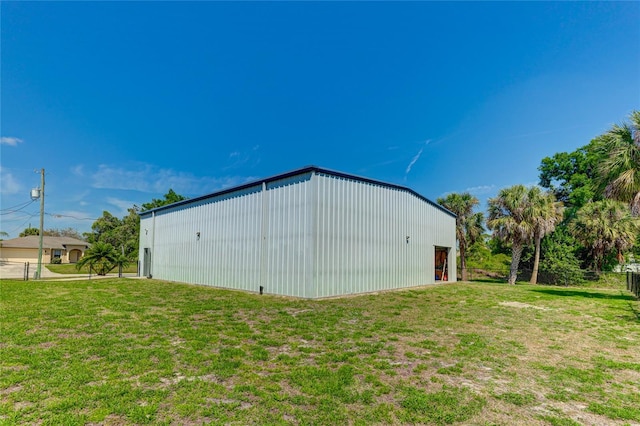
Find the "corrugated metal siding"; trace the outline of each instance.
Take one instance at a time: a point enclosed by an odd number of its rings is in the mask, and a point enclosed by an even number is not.
[[[312,238],[311,216],[308,200],[311,180],[311,174],[306,174],[268,183],[266,187],[267,203],[266,209],[265,256],[264,286],[266,292],[301,297],[313,297],[307,293],[308,261],[307,257],[310,253],[307,249]]]
[[[143,251],[146,246],[152,249],[152,273],[155,278],[255,291],[259,290],[260,280],[261,226],[262,222],[262,192],[259,186],[220,197],[205,200],[198,203],[183,205],[174,210],[168,210],[155,214],[155,219],[148,215],[141,220],[141,229],[155,228],[155,236],[141,234],[140,260],[143,261]]]
[[[152,273],[155,278],[254,291],[263,285],[265,292],[303,297],[307,297],[307,279],[309,264],[307,260],[309,241],[312,237],[307,193],[311,174],[307,174],[269,183],[264,190],[259,186],[190,204],[182,205],[173,210],[166,210],[141,219],[141,229],[155,228],[155,236],[141,232],[140,260],[143,261],[145,246],[152,249]]]
[[[151,272],[155,278],[253,291],[258,291],[260,286],[268,293],[310,298],[374,291],[427,284],[435,281],[434,259],[436,246],[450,247],[450,280],[455,280],[455,219],[414,194],[404,190],[329,174],[309,172],[202,199],[145,215],[141,219],[140,262],[144,262],[144,248],[150,248],[152,259]]]
[[[375,291],[435,283],[435,246],[451,247],[449,263],[455,271],[455,219],[410,193],[404,191],[326,174],[317,174],[317,204],[315,266],[314,279],[315,297],[319,297]],[[455,274],[448,279],[455,281]]]

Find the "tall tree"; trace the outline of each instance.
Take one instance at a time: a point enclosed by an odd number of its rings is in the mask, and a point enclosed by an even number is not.
[[[553,231],[558,223],[563,219],[563,208],[562,203],[556,201],[555,195],[551,192],[544,192],[538,187],[532,187],[528,192],[528,199],[530,210],[530,215],[534,225],[533,237],[535,246],[534,258],[534,262],[530,284],[537,284],[542,238]]]
[[[74,239],[84,240],[84,237],[74,228],[69,227],[62,229],[52,228],[44,231],[44,236],[63,237],[76,238]]]
[[[34,236],[32,235],[38,236],[39,234],[39,230],[38,228],[28,227],[29,228],[25,228],[19,235],[19,237]]]
[[[140,218],[138,214],[139,210],[138,206],[135,205],[128,209],[128,214],[121,219],[118,231],[121,235],[120,245],[114,247],[119,248],[124,248],[124,254],[130,257],[135,257],[138,253],[140,226]]]
[[[121,245],[122,235],[118,229],[122,225],[122,221],[107,211],[103,211],[103,215],[92,224],[92,232],[84,235],[89,243],[103,242],[108,243],[114,247],[118,247]]]
[[[633,216],[640,216],[640,111],[633,111],[630,115],[630,123],[626,122],[620,125],[614,125],[603,137],[605,144],[604,149],[608,156],[599,166],[599,181],[604,190],[604,195],[608,198],[624,202],[629,204]]]
[[[593,261],[593,265],[597,271],[602,271],[605,256],[615,250],[619,262],[623,261],[623,252],[633,247],[634,243],[640,232],[640,219],[632,216],[624,203],[612,200],[601,200],[601,201],[589,203],[581,208],[578,212],[575,219],[570,223],[570,230],[575,238],[585,247],[590,250]]]
[[[114,216],[109,211],[104,211],[102,217],[98,218],[92,225],[92,233],[85,233],[86,240],[91,243],[101,242],[110,244],[122,254],[122,252],[129,257],[137,255],[139,235],[139,217],[137,213],[138,209],[135,205],[128,210],[128,215],[120,219]]]
[[[509,284],[515,284],[520,259],[524,246],[531,241],[535,231],[535,222],[532,217],[532,211],[529,201],[529,191],[524,185],[517,185],[500,190],[496,197],[489,199],[489,214],[487,222],[489,229],[493,230],[494,236],[503,241],[511,243],[512,258],[510,267]]]
[[[602,148],[604,142],[602,136],[594,139],[588,144],[572,152],[561,152],[542,159],[541,164],[538,168],[540,172],[539,178],[541,187],[552,190],[557,200],[562,202],[567,208],[577,209],[590,201],[596,201],[602,198],[602,192],[594,182],[598,174],[597,170],[598,164],[602,162],[605,157]]]
[[[126,216],[121,219],[106,211],[92,225],[92,232],[83,234],[87,241],[91,243],[102,242],[107,243],[114,247],[120,254],[130,258],[136,257],[138,252],[140,224],[140,219],[138,214],[141,209],[134,204],[128,211]],[[163,199],[154,199],[149,203],[143,204],[143,210],[147,210],[169,204],[186,199],[183,195],[176,194],[171,188]]]
[[[482,225],[483,217],[483,213],[473,213],[473,208],[480,203],[477,198],[469,193],[465,192],[460,194],[456,193],[452,193],[443,198],[438,198],[437,202],[444,207],[456,214],[456,235],[459,245],[462,280],[467,281],[466,251],[482,235],[483,229]]]
[[[168,191],[164,196],[164,199],[157,199],[153,198],[151,202],[142,204],[141,211],[145,211],[184,200],[188,198],[174,192],[173,188]]]

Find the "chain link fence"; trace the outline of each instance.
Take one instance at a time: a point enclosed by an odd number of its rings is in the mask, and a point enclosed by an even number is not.
[[[13,262],[2,260],[0,263],[0,279],[22,280],[27,281],[35,278],[37,267],[37,262]],[[41,270],[42,277],[47,278],[86,278],[90,279],[97,276],[97,270],[90,264],[88,270],[83,270],[82,272],[64,273],[50,272],[43,263]],[[107,275],[111,277],[130,277],[139,275],[139,264],[136,268],[124,270],[121,266],[110,271]]]

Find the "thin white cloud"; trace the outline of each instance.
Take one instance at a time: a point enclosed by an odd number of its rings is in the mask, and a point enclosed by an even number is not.
[[[12,174],[0,168],[0,191],[3,195],[7,195],[19,193],[22,189],[22,186],[16,179]],[[25,197],[29,195],[25,194]]]
[[[463,191],[475,195],[483,195],[495,192],[496,188],[496,185],[492,184],[490,185],[483,185],[472,187],[467,188]]]
[[[84,175],[84,166],[82,165],[79,165],[72,167],[70,170],[72,174],[76,176],[83,177]]]
[[[414,164],[416,163],[422,154],[423,150],[423,148],[420,148],[420,149],[417,154],[416,154],[408,165],[405,171],[405,175],[409,173]]]
[[[254,167],[259,164],[261,160],[259,155],[259,151],[260,145],[254,145],[252,148],[246,151],[234,151],[229,154],[230,164],[223,169],[226,170],[243,167],[243,168],[250,167]]]
[[[85,191],[71,193],[65,201],[73,205],[85,206],[91,204],[86,200],[90,196],[91,192],[90,190],[83,190]]]
[[[120,217],[128,215],[128,209],[132,208],[132,206],[137,203],[132,201],[124,200],[112,197],[108,197],[106,200],[107,203],[115,206],[120,210],[114,215]]]
[[[3,145],[16,146],[24,141],[23,140],[19,138],[13,137],[1,137],[0,140],[0,145]]]
[[[527,137],[546,135],[565,131],[578,129],[586,127],[583,125],[575,125],[569,127],[543,130],[520,134],[509,136],[506,140],[514,139],[529,138]]]
[[[453,193],[469,193],[473,195],[481,197],[486,195],[495,194],[497,191],[497,187],[494,183],[489,185],[481,185],[467,188],[461,191],[458,190],[454,191],[448,191],[441,194],[440,193],[440,197],[445,197]]]
[[[428,145],[430,142],[430,140],[426,140],[424,144],[419,150],[417,154],[413,157],[411,161],[406,168],[405,173],[405,179],[407,175],[408,175],[412,168],[414,166],[421,156],[424,150],[424,147]]]
[[[181,172],[169,169],[162,169],[150,164],[136,164],[133,168],[129,169],[107,165],[100,165],[98,171],[92,175],[94,188],[108,189],[131,190],[148,193],[166,193],[170,188],[182,195],[208,193],[246,182],[254,178],[245,176],[223,176],[219,177],[207,176],[196,176],[190,173]]]

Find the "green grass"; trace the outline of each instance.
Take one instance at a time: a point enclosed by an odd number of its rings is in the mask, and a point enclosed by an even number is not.
[[[89,275],[89,266],[87,265],[78,269],[77,269],[75,264],[48,264],[44,266],[52,272],[62,274],[80,274]],[[135,263],[123,269],[123,273],[137,273],[137,266]],[[110,273],[118,273],[118,268],[114,268]]]
[[[619,289],[565,288],[523,285],[513,286],[484,283],[440,285],[421,289],[319,301],[298,300],[150,280],[109,279],[66,282],[0,281],[0,424],[385,424],[578,425],[583,423],[621,425],[640,422],[640,302]]]

